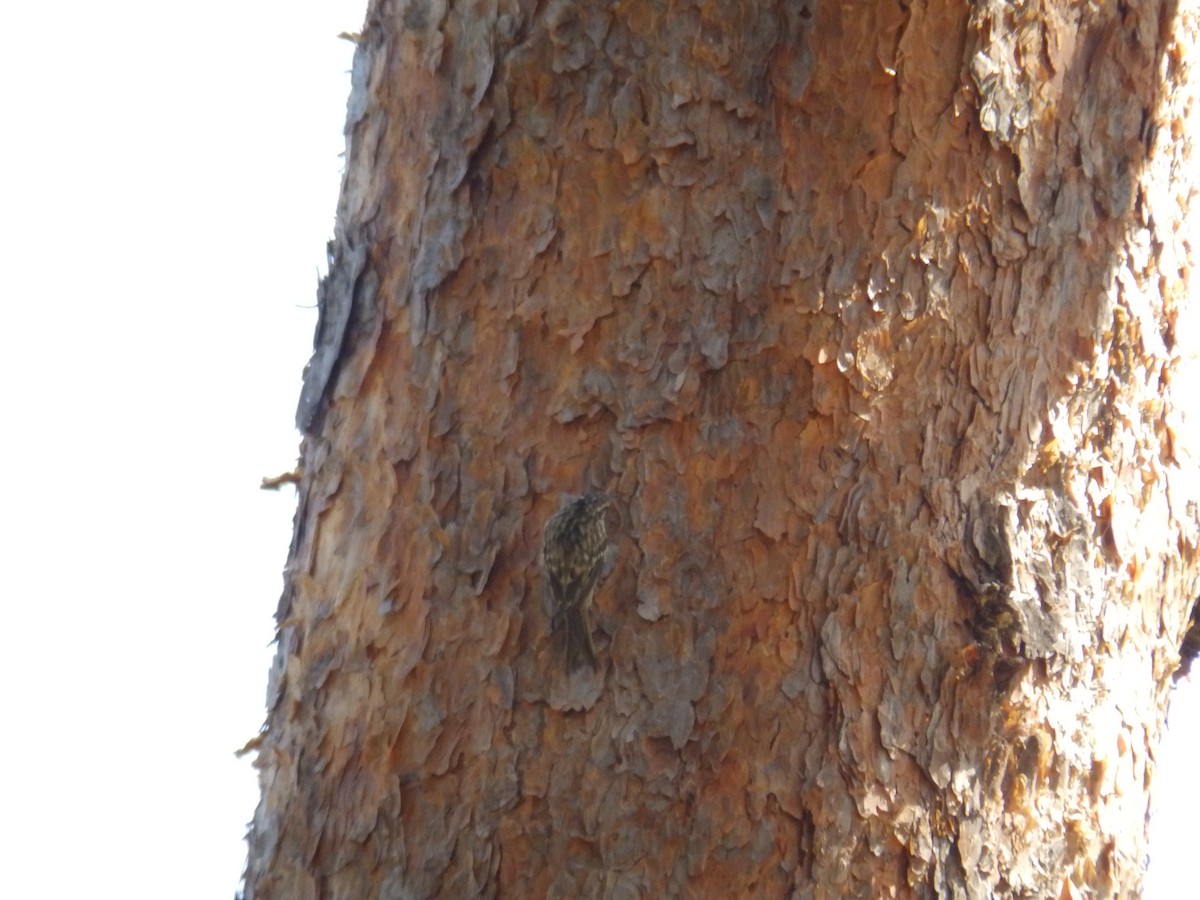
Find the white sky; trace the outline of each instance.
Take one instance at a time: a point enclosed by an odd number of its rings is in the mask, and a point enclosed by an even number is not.
[[[201,6],[70,1],[56,4],[9,4],[1,15],[0,257],[4,263],[1,377],[8,425],[3,443],[5,646],[1,659],[0,897],[233,898],[245,860],[244,831],[258,798],[251,764],[232,755],[261,725],[274,610],[291,531],[294,492],[262,493],[258,481],[293,467],[298,440],[292,425],[300,372],[311,348],[316,282],[335,214],[352,46],[335,35],[359,29],[366,0],[221,0]],[[1160,755],[1160,820],[1151,900],[1184,896],[1191,890],[1191,810],[1197,808],[1194,755],[1200,744],[1200,697],[1191,686],[1176,704],[1173,735]]]

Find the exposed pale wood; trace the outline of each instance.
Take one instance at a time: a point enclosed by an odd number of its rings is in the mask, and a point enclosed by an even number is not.
[[[1182,413],[1198,338],[1192,266],[1195,5],[1160,4],[627,2],[552,2],[373,3],[355,57],[348,163],[316,349],[302,398],[303,478],[261,753],[263,796],[251,834],[247,898],[886,896],[1132,896],[1140,882],[1153,757],[1189,608],[1200,590],[1196,427]],[[612,564],[593,615],[602,673],[590,683],[564,684],[538,575],[540,529],[563,495],[591,488],[621,497]]]

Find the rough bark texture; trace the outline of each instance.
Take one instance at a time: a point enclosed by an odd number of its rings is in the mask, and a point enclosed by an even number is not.
[[[1186,115],[1197,98],[1186,68],[1196,35],[1195,8],[1168,4],[700,2],[384,2],[373,2],[355,64],[346,177],[314,356],[302,397],[303,479],[260,759],[264,795],[250,835],[248,898],[882,896],[1131,896],[1141,879],[1150,776],[1171,675],[1200,571],[1194,431],[1187,431],[1173,385],[1199,341],[1188,311],[1187,205],[1198,187]],[[540,531],[563,495],[602,489],[620,498],[612,570],[596,596],[596,678],[566,679],[541,598]]]

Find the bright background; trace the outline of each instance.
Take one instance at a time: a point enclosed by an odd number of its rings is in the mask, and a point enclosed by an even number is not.
[[[275,610],[291,529],[295,491],[262,492],[259,480],[294,467],[298,442],[292,418],[315,321],[315,291],[336,209],[352,46],[337,33],[359,30],[366,1],[219,0],[202,6],[68,1],[56,4],[10,4],[0,24],[0,259],[4,261],[1,377],[6,400],[4,449],[4,649],[0,656],[0,898],[233,898],[245,860],[244,832],[258,798],[250,761],[233,755],[261,726]],[[1151,900],[1190,895],[1200,722],[1200,697],[1189,683],[1176,699],[1172,732],[1161,754]]]

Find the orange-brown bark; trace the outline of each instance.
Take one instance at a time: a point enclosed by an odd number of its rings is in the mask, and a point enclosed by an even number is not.
[[[1187,195],[1196,189],[1185,113],[1196,92],[1180,62],[1195,44],[1195,17],[1163,4],[1015,7],[1009,4],[555,3],[540,4],[373,3],[356,62],[348,165],[317,347],[302,399],[303,479],[262,749],[263,799],[252,830],[247,897],[554,896],[1102,896],[1135,892],[1142,865],[1148,785],[1176,650],[1198,585],[1196,487],[1182,475],[1197,449],[1171,381],[1189,365]],[[542,600],[540,533],[562,497],[591,489],[619,498],[612,570],[597,592],[593,620],[600,672],[566,680]]]

